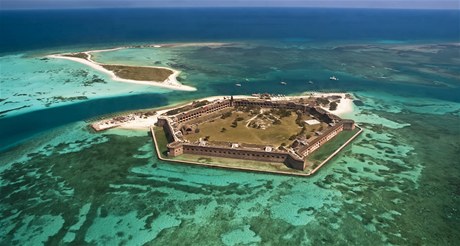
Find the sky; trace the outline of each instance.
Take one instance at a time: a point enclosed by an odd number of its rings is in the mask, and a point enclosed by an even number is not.
[[[379,8],[402,9],[460,9],[460,0],[0,0],[0,9],[46,9],[75,8],[128,8],[151,7],[315,7],[338,8]]]

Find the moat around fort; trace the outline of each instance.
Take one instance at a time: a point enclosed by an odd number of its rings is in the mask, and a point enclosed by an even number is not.
[[[267,94],[258,94],[245,97],[222,96],[211,101],[207,100],[197,100],[190,104],[167,111],[158,116],[156,126],[150,128],[160,159],[183,163],[187,163],[242,170],[308,176],[316,172],[342,149],[361,133],[361,128],[357,127],[353,120],[343,119],[332,113],[343,98],[339,95],[321,96],[277,97]],[[351,97],[346,94],[342,97]]]

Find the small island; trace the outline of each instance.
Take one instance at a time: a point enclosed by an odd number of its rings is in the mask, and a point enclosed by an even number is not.
[[[171,89],[189,91],[195,91],[196,88],[182,84],[176,79],[180,72],[171,68],[152,66],[131,66],[119,64],[103,64],[92,60],[92,53],[111,51],[125,48],[126,47],[117,48],[102,50],[95,50],[82,52],[51,55],[47,56],[50,58],[56,58],[69,60],[81,63],[89,66],[95,69],[111,76],[113,80],[123,82],[149,85]]]
[[[252,96],[231,96],[195,101],[193,103],[160,112],[157,116],[155,126],[151,126],[150,129],[159,159],[175,162],[251,171],[303,176],[312,175],[362,132],[353,120],[343,119],[336,115],[330,113],[330,108],[336,108],[346,96],[294,97],[275,96],[267,94],[257,94]],[[327,106],[328,110],[322,109]]]

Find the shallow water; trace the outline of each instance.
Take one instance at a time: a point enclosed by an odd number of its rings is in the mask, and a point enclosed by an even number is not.
[[[62,60],[41,60],[37,56],[11,55],[0,57],[2,66],[10,68],[0,71],[2,91],[0,111],[30,105],[26,108],[4,113],[0,121],[2,141],[2,145],[11,147],[2,151],[0,157],[0,214],[0,241],[7,245],[72,243],[78,245],[85,244],[170,245],[186,243],[226,245],[249,244],[339,244],[344,245],[399,244],[456,245],[460,242],[459,181],[460,135],[459,58],[450,54],[460,51],[458,46],[436,46],[437,52],[418,51],[405,44],[361,44],[357,46],[282,42],[243,42],[218,48],[200,47],[177,47],[122,50],[97,54],[97,61],[129,64],[160,63],[180,70],[183,83],[198,87],[198,92],[176,92],[155,88],[114,82],[103,75],[80,64]],[[364,133],[313,177],[305,178],[258,174],[165,163],[156,159],[148,132],[115,130],[99,133],[92,133],[83,120],[103,114],[146,107],[157,107],[210,95],[266,92],[286,94],[299,94],[311,90],[351,92],[364,103],[347,116],[365,128]],[[106,82],[83,85],[96,75]],[[88,96],[74,101],[58,100],[56,96],[72,97]],[[331,75],[339,77],[340,81],[329,81]],[[406,52],[395,51],[402,48],[412,48]],[[21,72],[14,70],[18,65],[24,67]]]
[[[393,244],[421,243],[432,244],[455,244],[459,239],[456,229],[459,225],[458,172],[459,142],[458,115],[447,113],[442,115],[430,113],[429,107],[425,113],[407,111],[403,114],[374,110],[375,117],[369,118],[370,109],[360,109],[354,117],[366,129],[362,136],[311,179],[229,171],[166,163],[156,160],[151,142],[146,132],[131,133],[119,131],[98,134],[88,133],[84,123],[71,124],[57,130],[66,135],[49,133],[42,136],[47,141],[25,144],[3,154],[1,159],[13,164],[2,171],[2,194],[7,194],[2,200],[2,237],[5,242],[62,242],[110,244],[123,242],[136,245],[148,242],[155,244],[177,244],[186,241],[192,243],[214,242],[228,245],[253,242],[278,244],[285,243],[317,244],[322,243],[370,244],[377,242]],[[379,98],[381,107],[394,107],[389,100]],[[375,98],[357,94],[366,102]],[[21,155],[21,160],[7,158]],[[381,124],[387,121],[394,124]]]

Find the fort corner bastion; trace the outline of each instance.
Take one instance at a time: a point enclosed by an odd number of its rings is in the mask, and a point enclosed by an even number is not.
[[[222,97],[211,102],[207,101],[196,101],[190,106],[174,109],[159,116],[155,128],[161,128],[167,141],[166,146],[166,158],[160,153],[157,145],[158,157],[164,160],[195,164],[185,160],[174,160],[185,154],[203,157],[232,158],[236,161],[249,160],[259,162],[261,166],[265,163],[277,163],[285,165],[289,171],[268,171],[257,168],[233,167],[214,165],[218,167],[263,172],[308,176],[313,174],[322,166],[361,133],[362,129],[357,126],[353,120],[343,119],[326,111],[319,106],[317,98],[311,97],[273,97],[267,94],[256,94],[255,96],[241,97]],[[312,163],[308,157],[322,146],[336,137],[341,131],[352,131],[356,132],[340,146],[336,146],[321,163]],[[261,140],[256,141],[259,133],[266,134],[272,130],[277,139],[266,136],[261,136]],[[287,137],[279,138],[280,132],[289,132],[295,133]],[[229,127],[226,117],[230,118],[232,114],[237,116]],[[155,132],[152,127],[151,132],[156,145]],[[201,131],[202,128],[207,134],[212,133],[205,137]],[[284,141],[278,147],[277,141]],[[214,133],[217,128],[221,129],[218,133]],[[233,130],[240,126],[240,130]]]

